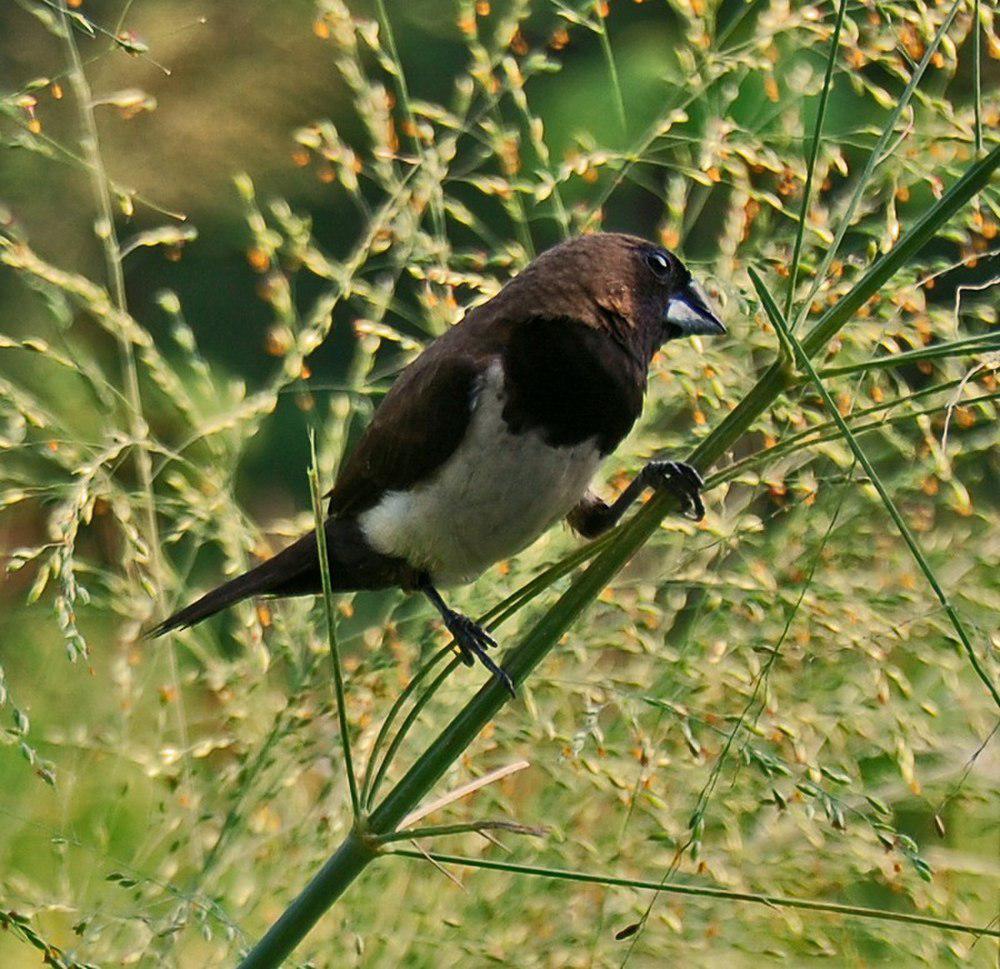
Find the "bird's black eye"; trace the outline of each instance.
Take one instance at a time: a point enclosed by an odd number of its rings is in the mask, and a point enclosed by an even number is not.
[[[670,262],[667,256],[661,252],[654,251],[647,254],[646,258],[647,264],[654,273],[659,277],[665,277],[670,271]]]

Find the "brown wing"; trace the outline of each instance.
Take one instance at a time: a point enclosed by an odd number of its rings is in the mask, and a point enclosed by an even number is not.
[[[402,373],[377,409],[370,424],[340,472],[330,495],[329,514],[337,518],[355,516],[375,505],[385,491],[407,489],[428,477],[451,456],[463,438],[470,419],[475,382],[490,356],[483,345],[471,347],[460,332],[461,324],[432,344]]]

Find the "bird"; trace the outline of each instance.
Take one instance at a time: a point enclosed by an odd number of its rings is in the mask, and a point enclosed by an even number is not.
[[[471,583],[493,565],[521,551],[563,518],[585,539],[593,539],[616,525],[630,506],[649,488],[677,494],[683,514],[703,518],[702,479],[693,467],[677,460],[651,459],[613,502],[604,502],[591,487],[600,464],[618,445],[641,415],[651,360],[664,342],[692,335],[723,335],[727,331],[707,295],[678,256],[662,246],[627,233],[597,232],[568,239],[541,253],[488,300],[470,309],[461,320],[435,339],[399,374],[324,498],[330,500],[324,526],[332,590],[339,592],[397,588],[424,595],[437,611],[468,666],[478,660],[514,696],[513,680],[487,651],[498,644],[480,624],[448,606],[440,590]],[[160,622],[148,635],[158,636],[196,623],[248,597],[320,594],[321,582],[316,535],[312,531],[257,566],[219,586]]]

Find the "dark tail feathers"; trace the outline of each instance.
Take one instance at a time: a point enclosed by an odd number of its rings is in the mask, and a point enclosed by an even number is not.
[[[146,634],[149,638],[157,637],[175,629],[189,627],[233,604],[255,595],[292,595],[318,592],[320,585],[315,535],[307,534],[286,549],[247,572],[221,585],[161,622]]]

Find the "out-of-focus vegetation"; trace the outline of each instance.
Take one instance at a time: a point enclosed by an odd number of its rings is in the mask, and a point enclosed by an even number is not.
[[[0,531],[7,573],[1,590],[0,965],[62,964],[228,965],[269,926],[342,838],[350,818],[320,615],[309,601],[248,605],[168,642],[139,639],[145,623],[310,527],[307,428],[316,428],[324,484],[398,368],[549,243],[590,228],[622,229],[661,239],[716,284],[730,337],[667,347],[657,359],[643,423],[605,467],[608,494],[653,453],[684,454],[732,409],[780,349],[745,273],[753,265],[783,302],[837,5],[733,0],[494,3],[126,3],[19,0],[0,10]],[[808,379],[801,381],[735,446],[701,525],[670,518],[440,786],[440,794],[522,760],[529,764],[440,809],[427,824],[502,818],[548,829],[544,837],[449,835],[425,848],[478,860],[858,906],[868,918],[470,868],[390,857],[369,868],[295,955],[316,965],[440,965],[459,960],[532,966],[825,964],[994,965],[996,939],[890,920],[895,911],[982,927],[998,916],[997,711],[931,589]],[[847,325],[816,366],[955,607],[987,676],[997,681],[1000,554],[996,415],[1000,199],[994,183]],[[992,4],[848,3],[816,165],[791,318],[813,318],[839,299],[977,157],[997,144],[1000,43]],[[342,599],[338,626],[355,754],[362,767],[394,698],[444,635],[423,604],[396,594]],[[579,544],[561,528],[455,597],[457,606],[479,615]],[[391,781],[475,689],[483,673],[462,667],[437,690],[389,771]],[[869,179],[860,179],[889,116],[928,52],[928,65]],[[499,627],[508,642],[567,582],[563,578]]]

